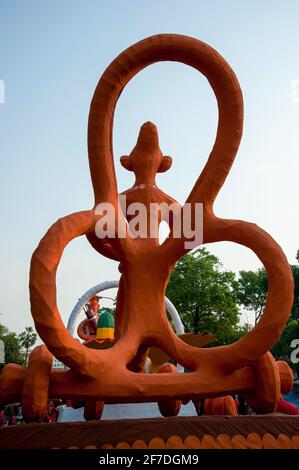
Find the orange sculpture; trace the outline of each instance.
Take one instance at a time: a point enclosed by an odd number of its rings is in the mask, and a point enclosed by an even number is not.
[[[99,300],[99,296],[95,295],[88,302],[88,308],[85,312],[87,318],[82,321],[78,326],[77,331],[78,336],[85,341],[91,340],[91,337],[96,337],[97,325],[98,321]]]
[[[30,275],[30,289],[31,309],[37,330],[45,345],[33,351],[27,368],[15,365],[7,365],[1,375],[0,391],[1,403],[22,399],[28,417],[42,414],[41,406],[45,406],[48,396],[84,400],[94,403],[94,414],[101,413],[95,402],[134,402],[157,401],[164,407],[167,400],[174,405],[179,400],[210,398],[241,392],[257,410],[273,411],[280,397],[280,369],[268,351],[278,339],[289,316],[293,300],[293,278],[288,262],[280,246],[264,231],[255,224],[238,220],[222,219],[214,214],[213,204],[231,168],[242,136],[243,116],[242,94],[236,76],[225,60],[212,48],[197,39],[179,35],[163,34],[147,38],[130,47],[118,56],[105,71],[98,84],[91,103],[88,127],[88,147],[90,168],[96,203],[93,209],[69,215],[58,220],[45,235],[32,256]],[[115,106],[122,90],[131,78],[148,65],[165,60],[180,62],[193,67],[206,76],[217,98],[219,119],[216,139],[210,155],[186,202],[191,208],[191,221],[195,224],[195,203],[203,203],[203,243],[229,241],[248,247],[258,256],[268,273],[269,290],[264,312],[256,326],[240,340],[231,345],[208,348],[197,348],[183,342],[174,332],[167,318],[164,303],[165,292],[170,273],[178,259],[188,251],[184,234],[177,238],[173,236],[175,220],[170,220],[170,235],[160,246],[157,232],[154,237],[132,238],[119,205],[112,146],[112,131]],[[119,262],[121,277],[117,300],[115,342],[111,348],[98,350],[86,348],[70,335],[63,324],[56,302],[56,272],[64,249],[75,237],[86,235],[88,240],[99,253]],[[135,186],[124,193],[129,203],[139,202],[144,204],[150,218],[150,204],[156,202],[175,203],[174,199],[162,192],[155,184],[155,173],[169,170],[171,158],[163,156],[159,146],[157,130],[152,123],[142,125],[137,144],[130,156],[122,157],[122,166],[136,174]],[[162,367],[161,372],[150,374],[140,373],[146,352],[151,347],[160,348],[171,358],[193,372],[183,373],[171,373]],[[97,205],[104,202],[113,205],[116,216],[116,237],[98,238],[95,233],[96,224],[104,216],[96,212]],[[66,371],[50,370],[49,351],[70,368]],[[117,230],[125,228],[126,236],[122,238]],[[158,213],[156,222],[163,220],[163,214]],[[126,214],[128,222],[131,216]]]

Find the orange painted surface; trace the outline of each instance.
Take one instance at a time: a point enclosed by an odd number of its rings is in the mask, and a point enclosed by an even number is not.
[[[201,448],[204,449],[214,449],[218,448],[218,445],[214,436],[207,434],[205,434],[201,440]]]
[[[298,442],[299,436],[294,436],[291,438],[285,435],[280,435],[277,437],[267,433],[262,436],[251,432],[247,437],[240,435],[235,435],[231,437],[225,434],[221,434],[215,437],[211,435],[205,434],[201,440],[191,435],[186,437],[184,441],[178,436],[172,434],[166,441],[159,437],[155,437],[149,441],[148,446],[144,440],[133,441],[132,447],[128,442],[122,441],[115,445],[105,444],[100,447],[102,449],[173,449],[251,449],[299,449]],[[69,449],[77,449],[81,448],[88,449],[96,449],[97,447],[94,443],[83,447],[75,446],[68,446]],[[51,447],[55,449],[60,447]]]
[[[247,444],[249,449],[259,449],[263,448],[263,444],[261,436],[256,433],[249,433],[247,437]]]
[[[206,399],[204,405],[205,415],[224,415],[237,416],[237,409],[235,401],[232,397],[233,396],[228,395],[228,396],[214,398]]]
[[[136,440],[132,445],[132,449],[146,449],[147,447],[146,443],[142,440]]]
[[[232,437],[232,448],[235,449],[248,449],[246,437],[240,434],[237,434]]]
[[[293,387],[294,379],[294,375],[292,370],[287,363],[288,362],[282,361],[277,361],[277,366],[279,371],[281,386],[281,393],[286,394],[290,393]]]
[[[177,416],[180,411],[181,405],[181,401],[179,400],[167,400],[160,401],[159,400],[158,405],[160,412],[164,417]],[[157,372],[160,373],[173,373],[177,374],[178,373],[177,369],[174,365],[169,363],[164,363],[166,364],[161,365]]]
[[[84,417],[86,421],[99,420],[101,417],[103,412],[104,406],[104,402],[102,401],[92,400],[88,400],[85,405],[84,408]]]
[[[193,435],[190,435],[186,437],[184,442],[185,448],[192,449],[200,449],[201,446],[200,439]]]
[[[156,437],[152,439],[151,439],[149,443],[148,444],[148,449],[164,449],[165,447],[165,443],[163,439]]]
[[[216,438],[216,443],[218,447],[218,448],[225,449],[232,449],[233,447],[232,441],[231,437],[226,434],[219,434]]]
[[[166,446],[167,449],[180,449],[185,448],[185,444],[180,436],[174,435],[172,435],[167,439]]]

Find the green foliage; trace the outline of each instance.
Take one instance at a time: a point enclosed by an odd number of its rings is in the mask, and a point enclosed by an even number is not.
[[[232,343],[238,340],[243,337],[246,333],[250,331],[252,327],[250,324],[247,323],[242,325],[238,324],[231,330],[230,338],[229,343]]]
[[[27,361],[30,348],[34,345],[37,339],[37,335],[34,331],[32,327],[26,327],[24,331],[19,335],[19,340],[21,345],[25,350],[25,362],[27,365]]]
[[[176,265],[171,275],[166,294],[177,308],[187,331],[212,332],[218,339],[220,344],[227,344],[237,340],[250,330],[250,325],[239,325],[239,308],[254,312],[256,321],[258,320],[263,311],[268,291],[267,273],[263,268],[256,271],[241,271],[237,280],[233,272],[222,270],[218,258],[211,254],[205,249],[201,248],[183,257]],[[299,338],[299,265],[291,266],[295,284],[294,301],[290,317],[279,340],[272,350],[276,359],[283,358],[288,359],[292,351],[290,345],[293,339]],[[296,258],[299,263],[299,249]]]
[[[111,313],[114,318],[115,316],[115,308],[107,307],[101,307],[98,311],[99,314],[103,312],[107,312]]]
[[[264,269],[260,269],[256,272],[250,271],[241,271],[239,276],[236,294],[240,306],[245,308],[254,312],[257,320],[261,314],[265,303],[268,290],[267,281],[267,274]],[[293,274],[295,286],[294,293],[294,302],[292,308],[290,317],[277,344],[272,349],[272,353],[276,359],[284,358],[284,359],[288,360],[292,351],[290,345],[293,339],[299,338],[299,265],[290,265]],[[296,258],[299,263],[299,251],[298,249]]]
[[[256,320],[260,317],[264,307],[268,291],[267,273],[263,267],[257,271],[240,271],[239,276],[236,293],[239,305],[246,309],[255,312]],[[291,319],[299,319],[299,265],[291,265],[295,286],[294,293],[294,301],[291,312]],[[296,256],[299,262],[299,249]]]
[[[22,346],[17,335],[13,332],[9,332],[9,330],[4,326],[0,324],[0,339],[3,340],[5,347],[5,363],[14,363],[18,364],[23,365],[25,364],[25,360],[24,355],[22,351]]]
[[[236,294],[238,303],[246,309],[255,312],[255,324],[260,316],[263,310],[267,295],[268,290],[267,275],[266,271],[262,268],[255,272],[253,271],[240,271],[239,276],[238,282],[236,286]]]
[[[293,350],[290,346],[293,339],[299,338],[299,320],[291,317],[288,321],[280,338],[280,339],[272,349],[272,353],[276,359],[283,359],[288,361]]]
[[[298,364],[292,364],[289,360],[292,352],[291,343],[294,339],[299,339],[299,265],[292,265],[291,267],[294,279],[295,286],[294,291],[294,301],[290,317],[281,335],[280,339],[272,349],[272,353],[276,359],[283,359],[288,361],[290,366],[294,369],[298,371]],[[299,249],[297,253],[297,259],[299,263]]]
[[[200,248],[191,253],[186,255],[179,260],[172,273],[169,281],[166,294],[176,307],[181,317],[187,331],[212,332],[217,338],[219,344],[225,344],[230,343],[233,337],[238,337],[241,333],[238,326],[239,319],[239,315],[235,292],[236,288],[236,280],[233,272],[221,270],[221,264],[218,258],[210,253],[204,248]]]

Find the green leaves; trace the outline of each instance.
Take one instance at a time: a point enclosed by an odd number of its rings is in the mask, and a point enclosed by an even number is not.
[[[218,258],[210,253],[204,248],[200,248],[181,258],[172,272],[168,285],[166,294],[175,305],[188,331],[212,332],[217,338],[220,344],[230,343],[231,337],[236,335],[238,330],[239,315],[235,292],[236,284],[235,273],[228,271],[223,271],[222,266]]]
[[[252,271],[240,271],[238,281],[236,285],[236,295],[238,303],[239,304],[246,309],[255,312],[255,324],[260,316],[263,310],[265,303],[268,291],[267,274],[263,267],[256,272]]]
[[[266,301],[268,290],[267,274],[264,268],[253,271],[240,271],[238,278],[233,272],[223,270],[219,259],[210,253],[204,248],[200,248],[180,259],[173,271],[170,278],[166,294],[175,305],[188,331],[212,332],[218,339],[218,344],[226,344],[234,342],[250,330],[251,326],[247,324],[243,325],[239,323],[240,313],[243,309],[254,312],[256,322],[262,313]],[[282,358],[289,360],[292,350],[290,346],[293,339],[299,338],[299,265],[291,265],[295,283],[294,300],[291,315],[277,344],[273,347],[272,352],[277,359]],[[299,263],[299,249],[296,256]]]
[[[24,332],[18,335],[14,332],[10,332],[4,325],[0,324],[0,339],[3,340],[5,347],[5,363],[14,363],[22,365],[26,365],[30,348],[34,345],[37,339],[37,335],[34,331],[32,327],[26,327]]]
[[[19,340],[21,345],[25,350],[25,364],[27,364],[29,350],[35,343],[37,339],[37,335],[34,331],[32,327],[26,327],[24,332],[22,332],[19,336]]]
[[[14,363],[18,364],[23,365],[25,364],[25,360],[21,345],[18,337],[15,332],[10,332],[6,327],[0,324],[0,339],[3,340],[5,347],[5,363]]]
[[[19,339],[22,346],[27,349],[34,345],[37,339],[37,335],[34,331],[32,327],[26,327],[24,332],[23,332],[19,335]]]

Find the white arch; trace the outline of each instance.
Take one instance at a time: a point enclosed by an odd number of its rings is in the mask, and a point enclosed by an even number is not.
[[[69,318],[67,328],[71,335],[73,336],[75,331],[76,324],[78,320],[80,314],[83,307],[90,298],[99,293],[105,290],[113,288],[117,288],[119,285],[119,280],[113,280],[111,281],[105,281],[91,288],[82,295],[73,309]],[[169,299],[165,296],[165,307],[170,316],[173,321],[176,334],[179,335],[184,334],[184,327],[180,317],[175,307]]]

